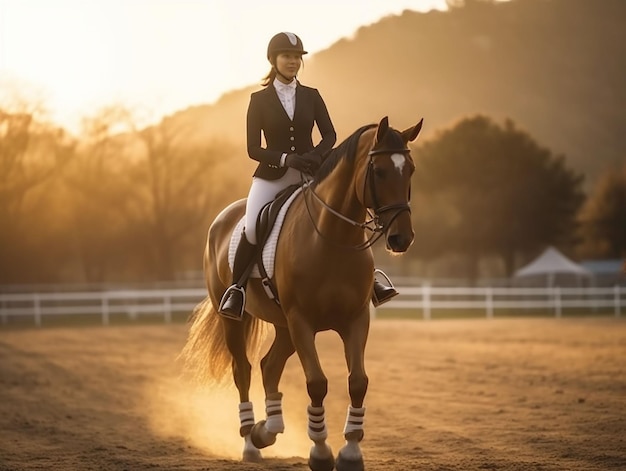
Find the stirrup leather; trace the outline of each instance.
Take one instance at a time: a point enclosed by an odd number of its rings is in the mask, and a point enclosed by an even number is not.
[[[221,299],[218,311],[219,314],[227,318],[237,320],[242,320],[246,302],[246,293],[244,288],[233,284],[227,289]],[[233,293],[233,291],[237,291],[241,293],[242,298],[242,302],[239,308],[239,312],[234,312],[230,310],[224,310],[224,305]]]

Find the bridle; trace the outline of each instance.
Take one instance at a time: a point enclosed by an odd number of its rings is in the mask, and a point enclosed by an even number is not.
[[[376,185],[374,181],[371,177],[374,171],[374,156],[382,154],[402,154],[406,156],[410,153],[410,149],[407,148],[403,149],[380,149],[376,150],[372,149],[368,154],[369,158],[368,166],[365,178],[364,186],[366,186],[369,180],[370,193],[374,207],[373,211],[377,220],[381,213],[393,210],[396,210],[396,214],[392,217],[387,226],[386,231],[391,224],[402,212],[406,211],[411,212],[410,206],[408,202],[410,199],[410,185],[409,188],[409,197],[407,203],[398,203],[384,206],[380,206],[378,196],[376,190]]]
[[[367,207],[367,211],[371,219],[364,222],[359,222],[349,218],[340,213],[328,205],[314,190],[314,183],[312,179],[307,179],[303,174],[303,180],[302,184],[304,201],[311,221],[317,234],[324,239],[331,242],[335,245],[344,248],[356,250],[364,250],[372,247],[374,243],[388,231],[391,225],[400,214],[405,211],[411,212],[410,206],[408,202],[381,206],[376,189],[376,184],[372,175],[374,172],[374,159],[377,155],[384,154],[401,154],[406,155],[410,153],[410,149],[406,148],[400,149],[373,149],[368,152],[369,159],[365,176],[362,202],[366,201],[365,194],[368,187],[373,205],[373,208]],[[323,235],[317,226],[313,217],[309,204],[308,194],[312,195],[323,207],[337,217],[348,223],[365,231],[369,231],[373,234],[362,243],[355,245],[346,245],[335,242]],[[381,214],[390,211],[397,211],[386,225],[381,225],[379,221]],[[409,189],[409,201],[410,199],[410,187]]]

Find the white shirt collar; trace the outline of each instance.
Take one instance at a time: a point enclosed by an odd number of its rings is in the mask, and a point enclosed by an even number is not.
[[[275,78],[273,82],[274,87],[278,90],[282,90],[295,89],[297,85],[297,80],[294,78],[290,83],[286,84],[282,82],[277,78]]]

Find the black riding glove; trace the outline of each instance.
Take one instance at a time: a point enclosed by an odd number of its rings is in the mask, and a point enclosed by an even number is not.
[[[311,174],[315,174],[319,168],[322,162],[322,157],[318,154],[314,152],[307,152],[302,156],[308,163]]]
[[[311,170],[311,164],[310,160],[304,157],[294,153],[295,154],[290,154],[286,156],[285,161],[285,165],[301,172],[308,174],[312,173]]]

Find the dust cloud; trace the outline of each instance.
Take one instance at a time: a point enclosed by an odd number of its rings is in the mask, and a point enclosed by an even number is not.
[[[239,396],[235,386],[199,386],[191,384],[177,377],[165,377],[152,384],[146,386],[144,393],[147,414],[154,433],[165,438],[183,437],[196,447],[211,455],[233,459],[240,459],[243,447],[243,440],[239,434],[239,419],[238,412]],[[304,388],[302,402],[297,410],[292,407],[293,401],[285,400],[283,406],[285,433],[278,435],[276,444],[261,451],[264,457],[283,458],[297,456],[308,456],[311,443],[306,433],[306,406],[308,397]],[[253,403],[256,422],[265,418],[264,397],[260,374],[253,374],[250,398]]]

